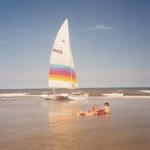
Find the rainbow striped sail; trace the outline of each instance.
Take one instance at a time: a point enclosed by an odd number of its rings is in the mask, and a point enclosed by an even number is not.
[[[66,88],[70,89],[73,88],[77,88],[78,86],[77,80],[74,68],[74,66],[71,49],[70,47],[69,32],[68,20],[66,19],[62,25],[60,29],[57,34],[51,54],[50,63],[50,65],[48,79],[49,87],[56,88]]]

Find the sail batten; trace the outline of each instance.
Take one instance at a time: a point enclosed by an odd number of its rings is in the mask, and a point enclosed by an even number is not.
[[[53,47],[51,54],[50,63],[49,73],[48,77],[48,81],[49,87],[56,88],[77,88],[78,86],[76,75],[75,73],[73,60],[72,53],[70,46],[69,31],[68,20],[66,19],[62,25],[60,29],[57,34]]]

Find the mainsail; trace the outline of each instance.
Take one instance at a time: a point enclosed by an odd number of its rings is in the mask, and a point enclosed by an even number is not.
[[[70,45],[69,32],[68,19],[66,19],[62,25],[60,29],[57,34],[53,47],[51,54],[50,63],[49,73],[48,78],[48,83],[49,87],[54,88],[69,88],[67,89],[77,88],[78,86],[78,85],[74,68],[72,53]]]

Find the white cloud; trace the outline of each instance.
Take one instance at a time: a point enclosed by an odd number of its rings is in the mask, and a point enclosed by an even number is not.
[[[88,30],[95,31],[101,30],[106,31],[112,31],[114,29],[110,26],[103,25],[99,24],[97,24],[89,28],[88,29]]]

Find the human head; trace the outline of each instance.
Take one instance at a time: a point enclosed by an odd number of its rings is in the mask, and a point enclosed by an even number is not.
[[[109,103],[107,102],[105,102],[104,105],[109,107]]]

